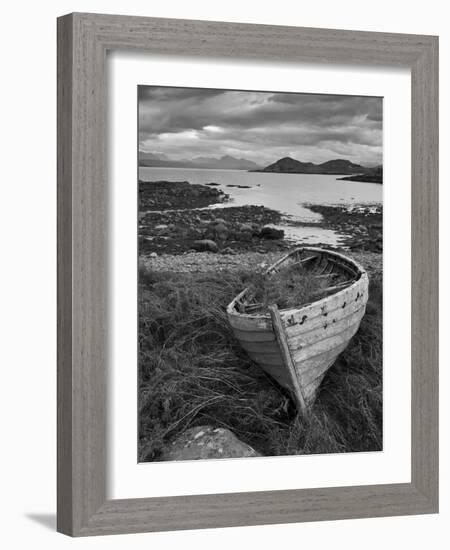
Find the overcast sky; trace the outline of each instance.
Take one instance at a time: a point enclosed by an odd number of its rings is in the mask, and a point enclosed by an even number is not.
[[[361,164],[382,164],[382,99],[373,97],[256,92],[141,86],[139,90],[139,150],[172,160],[189,159],[197,156],[218,157],[225,155],[251,160],[261,165],[267,165],[285,156],[290,156],[298,160],[318,163],[337,158],[344,158]]]

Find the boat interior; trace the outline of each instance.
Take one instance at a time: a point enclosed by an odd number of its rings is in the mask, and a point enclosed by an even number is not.
[[[360,278],[362,274],[361,270],[352,262],[346,258],[334,252],[316,248],[300,248],[283,257],[266,271],[265,276],[270,277],[274,276],[281,271],[289,268],[294,270],[305,271],[313,277],[326,279],[327,285],[321,292],[321,298],[331,295],[348,287]],[[261,313],[262,304],[255,302],[251,296],[249,296],[248,289],[246,289],[236,297],[234,307],[237,312],[244,315],[259,314]],[[299,303],[297,307],[302,307],[308,304]]]

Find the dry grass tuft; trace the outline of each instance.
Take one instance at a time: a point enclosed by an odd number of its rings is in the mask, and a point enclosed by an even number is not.
[[[271,275],[266,275],[263,273],[254,274],[250,279],[248,296],[248,301],[254,303],[261,304],[261,311],[266,310],[269,305],[276,304],[280,309],[285,308],[297,307],[325,297],[327,295],[326,289],[344,281],[344,276],[333,275],[318,277],[312,276],[310,271],[293,266],[282,270],[278,273]]]

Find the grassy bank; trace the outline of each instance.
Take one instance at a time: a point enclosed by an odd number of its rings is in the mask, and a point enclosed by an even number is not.
[[[140,365],[139,402],[139,457],[141,461],[158,460],[162,448],[170,440],[190,427],[207,424],[229,429],[263,455],[305,454],[380,450],[382,443],[382,315],[381,276],[371,276],[369,303],[359,331],[323,381],[320,393],[308,421],[300,420],[287,393],[250,361],[233,336],[225,315],[226,304],[253,278],[249,271],[189,274],[144,271],[140,275],[139,360]]]

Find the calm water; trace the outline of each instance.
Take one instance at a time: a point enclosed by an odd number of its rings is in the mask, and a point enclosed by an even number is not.
[[[381,203],[383,185],[376,184],[336,180],[341,176],[319,175],[255,173],[238,170],[207,170],[159,168],[148,168],[140,167],[139,172],[139,179],[146,181],[166,180],[171,181],[187,181],[194,184],[218,183],[220,189],[229,195],[231,200],[226,203],[213,206],[218,207],[252,205],[261,205],[280,211],[288,217],[282,225],[287,237],[308,244],[319,242],[333,244],[338,244],[340,236],[333,231],[319,228],[289,226],[289,220],[301,221],[314,223],[320,220],[321,216],[309,210],[306,204],[348,204]],[[229,185],[245,185],[249,188],[227,187]]]

